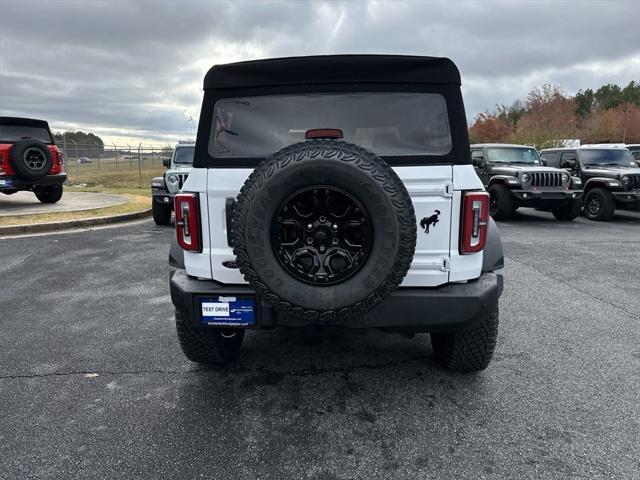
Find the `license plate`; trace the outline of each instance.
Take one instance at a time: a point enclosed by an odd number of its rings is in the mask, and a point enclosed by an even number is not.
[[[13,179],[0,179],[0,187],[8,187],[13,186]]]
[[[255,304],[254,298],[243,298],[231,296],[217,296],[213,297],[204,297],[200,299],[201,324],[212,326],[243,327],[250,327],[256,325]]]

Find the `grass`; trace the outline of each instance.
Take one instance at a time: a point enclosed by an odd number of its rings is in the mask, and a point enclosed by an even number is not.
[[[128,160],[119,163],[116,169],[115,161],[101,161],[99,169],[97,162],[89,164],[83,164],[79,166],[73,162],[69,162],[66,167],[68,178],[65,188],[70,191],[99,192],[150,196],[150,184],[151,178],[163,175],[166,168],[159,164],[151,165],[147,164],[139,171],[136,161],[130,169]]]
[[[151,203],[149,198],[144,196],[138,195],[125,194],[129,201],[125,204],[115,206],[83,211],[69,212],[60,212],[40,214],[19,215],[4,217],[0,217],[0,226],[23,225],[28,225],[40,223],[56,223],[71,220],[87,219],[92,218],[137,212],[151,208]]]

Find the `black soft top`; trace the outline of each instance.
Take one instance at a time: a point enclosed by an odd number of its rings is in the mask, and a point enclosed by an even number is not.
[[[48,123],[43,120],[27,118],[15,117],[5,117],[0,117],[0,125],[7,125],[39,127],[48,129]]]
[[[204,89],[220,89],[293,85],[364,83],[461,84],[460,75],[456,66],[450,59],[442,57],[391,55],[327,55],[320,56],[290,57],[240,62],[213,66],[205,76]]]

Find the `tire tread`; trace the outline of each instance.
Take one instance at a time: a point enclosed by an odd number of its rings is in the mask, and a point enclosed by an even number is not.
[[[496,344],[498,331],[499,315],[498,308],[488,315],[482,323],[472,330],[463,332],[439,334],[430,334],[434,351],[440,363],[448,370],[467,373],[480,371],[486,369],[492,359]]]
[[[238,337],[233,339],[224,339],[220,334],[219,329],[199,328],[190,325],[183,314],[176,310],[176,326],[179,342],[184,355],[190,360],[197,363],[212,364],[224,364],[236,360],[238,356],[244,335],[244,330],[237,330]]]

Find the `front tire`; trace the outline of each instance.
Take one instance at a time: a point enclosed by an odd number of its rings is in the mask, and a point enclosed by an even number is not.
[[[51,186],[40,187],[34,190],[35,195],[40,202],[47,204],[52,204],[58,202],[61,198],[63,194],[63,185],[53,185]]]
[[[481,371],[487,368],[493,356],[497,339],[498,327],[498,306],[495,310],[488,315],[481,323],[472,330],[454,333],[431,333],[431,340],[434,352],[439,362],[445,369],[456,372],[468,373]]]
[[[565,205],[552,209],[552,213],[557,220],[564,221],[572,221],[580,215],[582,208],[582,200],[573,200]]]
[[[153,200],[152,207],[152,211],[154,222],[158,225],[165,226],[170,224],[171,216],[172,211],[170,207],[167,207]]]
[[[490,213],[494,220],[505,220],[509,219],[515,210],[514,203],[509,190],[506,186],[499,184],[490,186],[488,190],[490,197]]]
[[[584,210],[585,216],[591,220],[600,221],[606,221],[612,218],[615,210],[615,200],[608,190],[601,188],[593,188],[586,194],[584,201]]]
[[[234,361],[238,359],[245,331],[241,329],[237,329],[204,327],[198,328],[188,323],[188,321],[180,312],[176,311],[176,325],[177,333],[181,348],[185,356],[190,360],[197,363],[210,364],[226,364]]]

